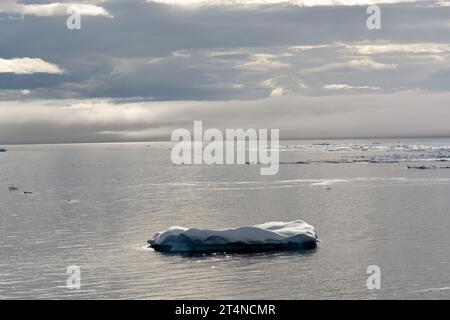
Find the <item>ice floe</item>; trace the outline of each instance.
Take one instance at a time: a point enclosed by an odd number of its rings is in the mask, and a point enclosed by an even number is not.
[[[428,165],[420,165],[412,166],[408,165],[407,168],[410,169],[418,169],[422,170],[431,169],[450,169],[450,166],[446,166]]]
[[[298,161],[280,162],[280,164],[292,164],[296,165],[311,164],[389,164],[407,162],[450,162],[450,145],[430,144],[426,145],[416,144],[383,144],[379,143],[363,144],[356,144],[352,143],[344,144],[320,143],[314,144],[294,144],[280,145],[280,151],[303,151],[310,152],[309,154],[322,155],[317,159],[302,159]],[[332,158],[323,158],[327,153]]]
[[[429,145],[413,144],[382,144],[378,142],[364,144],[346,143],[336,143],[338,144],[324,142],[326,143],[302,144],[283,144],[279,146],[280,151],[289,151],[302,150],[315,151],[338,152],[365,152],[369,151],[376,152],[437,152],[450,153],[450,145],[445,145],[433,144]]]
[[[242,227],[220,230],[198,229],[191,229],[175,226],[156,234],[148,242],[152,248],[158,251],[174,253],[225,252],[250,252],[284,250],[303,250],[315,248],[317,246],[318,238],[313,226],[300,220],[289,222],[269,222],[249,227]]]

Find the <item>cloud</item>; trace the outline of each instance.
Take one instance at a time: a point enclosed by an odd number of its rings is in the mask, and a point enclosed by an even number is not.
[[[287,94],[286,90],[282,87],[280,86],[276,83],[276,79],[270,79],[263,81],[261,85],[270,89],[271,90],[270,95],[271,97],[280,96]]]
[[[324,86],[324,89],[331,90],[351,90],[355,89],[362,90],[379,90],[382,88],[375,86],[354,86],[346,84],[329,84]]]
[[[288,49],[290,50],[303,52],[301,51],[307,51],[317,49],[328,48],[337,46],[335,45],[331,45],[323,44],[321,45],[306,45],[290,46]]]
[[[43,4],[22,4],[15,0],[3,0],[0,4],[0,13],[6,13],[28,15],[41,17],[58,16],[66,16],[75,11],[86,16],[110,16],[107,10],[102,7],[92,3],[58,2]]]
[[[404,44],[390,43],[388,44],[376,44],[348,45],[344,47],[355,50],[360,54],[367,55],[379,54],[394,53],[402,53],[425,54],[435,54],[450,53],[450,44],[446,43],[414,43]]]
[[[17,143],[80,142],[169,140],[172,131],[177,128],[192,128],[193,120],[203,120],[205,128],[278,128],[282,138],[347,138],[370,137],[417,137],[450,136],[450,127],[448,126],[450,93],[432,93],[411,91],[386,94],[372,94],[342,95],[315,97],[295,96],[282,96],[250,101],[231,101],[129,102],[117,100],[41,100],[3,101],[0,110],[0,144]]]
[[[376,4],[387,4],[420,2],[420,0],[147,0],[147,2],[155,2],[169,5],[186,6],[184,7],[192,6],[196,7],[197,6],[226,5],[287,5],[311,7],[314,6],[352,6]]]
[[[270,96],[272,97],[281,96],[285,94],[285,92],[284,88],[280,87],[276,87],[278,88],[274,88],[271,92]]]
[[[58,66],[54,64],[45,61],[39,58],[22,58],[4,59],[0,58],[0,73],[11,73],[15,74],[22,75],[37,73],[58,74],[62,74],[64,71]]]
[[[238,61],[243,60],[248,58],[249,54],[250,53],[239,51],[212,51],[208,53],[208,57],[217,60],[221,60],[226,62],[229,61]]]
[[[290,64],[281,62],[276,60],[277,56],[272,54],[254,54],[251,60],[247,62],[237,65],[233,68],[240,69],[258,71],[266,72],[271,70],[278,69],[286,68],[290,67]]]
[[[326,64],[322,66],[304,69],[301,70],[300,73],[305,74],[318,73],[334,71],[344,71],[347,69],[359,71],[366,71],[389,70],[397,69],[398,65],[396,64],[386,64],[377,62],[369,58],[364,58],[362,59],[354,59],[347,62],[338,62],[334,63]]]
[[[170,55],[162,57],[144,57],[136,58],[119,58],[111,57],[111,63],[113,67],[112,75],[117,74],[132,73],[136,72],[140,69],[147,67],[145,66],[168,64],[173,63],[180,59],[187,59],[191,58],[191,55],[183,52],[172,52]]]
[[[234,100],[257,99],[279,94],[327,95],[339,92],[323,88],[329,84],[344,84],[374,86],[382,85],[381,93],[406,89],[422,88],[432,91],[449,90],[447,69],[450,62],[450,53],[443,52],[450,36],[449,20],[442,7],[428,7],[412,4],[397,4],[386,6],[382,31],[366,30],[366,8],[347,6],[307,7],[283,5],[269,7],[253,5],[250,9],[239,6],[206,6],[192,10],[136,0],[120,1],[116,0],[104,1],[25,0],[17,3],[32,5],[73,2],[100,6],[115,16],[115,19],[83,18],[81,31],[66,30],[65,18],[56,16],[45,18],[29,17],[20,21],[8,21],[8,14],[0,14],[0,38],[1,58],[38,57],[64,69],[63,75],[41,73],[27,76],[0,72],[0,91],[13,90],[0,94],[1,101],[14,91],[28,89],[32,91],[28,98],[54,99],[61,98],[137,98],[151,100]],[[277,79],[273,88],[261,85],[266,79]],[[426,50],[442,53],[411,53]],[[353,94],[365,91],[354,89]]]

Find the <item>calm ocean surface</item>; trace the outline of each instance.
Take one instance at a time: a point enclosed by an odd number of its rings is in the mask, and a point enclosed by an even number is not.
[[[7,146],[8,152],[0,154],[0,299],[23,298],[52,299],[150,299],[182,298],[219,299],[374,299],[378,298],[411,299],[450,298],[450,169],[442,168],[450,164],[450,140],[433,140],[321,141],[282,141],[280,170],[276,176],[260,176],[258,165],[200,166],[176,166],[171,163],[169,143],[96,144]],[[289,221],[301,219],[315,226],[321,241],[318,248],[306,254],[293,252],[195,256],[165,255],[147,249],[146,242],[154,233],[175,225],[204,228],[222,228],[257,224],[269,221]],[[81,266],[81,291],[71,291],[66,288],[66,268],[71,265]],[[378,265],[381,269],[381,290],[367,290],[368,265]],[[16,186],[18,190],[10,191],[8,186]],[[407,165],[424,167],[407,169]]]

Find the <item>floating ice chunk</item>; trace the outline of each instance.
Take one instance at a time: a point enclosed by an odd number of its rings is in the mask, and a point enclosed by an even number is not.
[[[311,249],[317,246],[318,239],[314,227],[303,221],[299,220],[290,222],[269,222],[249,227],[240,227],[236,228],[219,230],[197,229],[191,229],[175,226],[156,234],[148,242],[152,248],[158,251],[176,253],[207,252],[247,252],[300,249]]]
[[[419,165],[415,166],[407,166],[408,169],[419,169],[423,170],[430,169],[450,169],[450,166],[445,166],[429,165],[430,166],[424,165]]]

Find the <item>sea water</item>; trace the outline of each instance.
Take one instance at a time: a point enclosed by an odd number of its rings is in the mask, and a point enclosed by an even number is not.
[[[167,298],[234,299],[374,299],[378,298],[413,299],[450,298],[450,169],[444,168],[450,159],[450,140],[440,139],[416,140],[281,141],[279,173],[273,176],[261,176],[259,165],[174,165],[170,160],[171,143],[86,144],[5,146],[9,151],[0,154],[0,298],[73,299],[163,299]],[[175,225],[200,228],[224,228],[253,225],[270,221],[291,221],[301,219],[315,227],[320,240],[318,248],[307,252],[280,252],[249,254],[167,255],[148,249],[147,242],[155,233]],[[381,288],[369,290],[367,283],[369,266],[379,266]],[[69,266],[78,266],[80,271],[80,290],[67,286]]]

